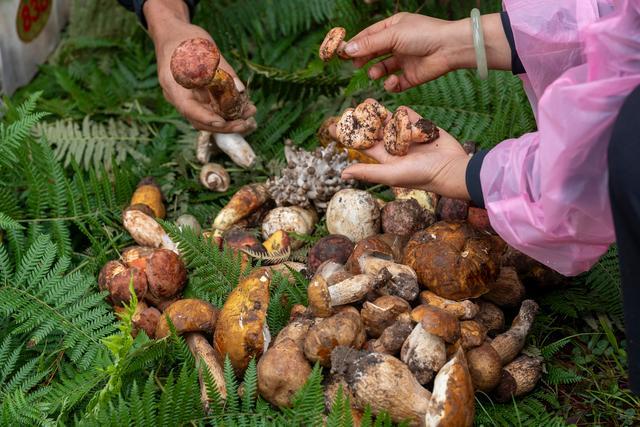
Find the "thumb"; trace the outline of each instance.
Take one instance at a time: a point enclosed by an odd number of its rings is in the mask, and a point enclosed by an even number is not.
[[[393,47],[393,31],[390,29],[386,29],[375,33],[366,35],[358,36],[349,41],[345,47],[345,53],[351,57],[356,58],[368,56],[380,56],[391,52]]]
[[[347,167],[342,173],[342,180],[353,179],[373,183],[382,184],[390,186],[398,185],[402,179],[402,173],[391,164],[365,164],[359,163]]]

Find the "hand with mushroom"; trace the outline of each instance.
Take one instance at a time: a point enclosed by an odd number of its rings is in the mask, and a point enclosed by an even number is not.
[[[361,67],[370,61],[380,57],[388,56],[371,67],[368,73],[373,80],[388,76],[383,85],[388,92],[400,92],[434,79],[456,69],[476,67],[475,53],[472,41],[472,26],[468,19],[456,21],[446,21],[418,14],[398,13],[363,30],[348,42],[340,44],[338,52],[342,58],[352,58],[356,67]],[[511,70],[511,52],[501,22],[500,15],[496,13],[481,17],[489,68]]]
[[[469,199],[469,195],[466,187],[465,174],[469,158],[459,142],[452,136],[442,129],[435,128],[440,136],[432,143],[419,143],[409,142],[404,156],[393,155],[388,152],[381,138],[370,148],[364,150],[364,153],[379,162],[379,164],[366,164],[358,163],[351,165],[342,172],[342,179],[352,179],[398,187],[421,189],[452,198]],[[398,110],[404,110],[407,114],[410,123],[417,125],[422,118],[415,112],[407,107],[399,107]],[[339,133],[337,127],[331,127],[330,132],[335,136]]]
[[[185,40],[197,38],[214,46],[211,36],[203,29],[189,23],[189,12],[185,2],[179,2],[168,0],[150,0],[144,3],[143,12],[148,24],[149,34],[155,45],[158,67],[158,78],[165,97],[197,129],[213,132],[226,133],[243,133],[255,129],[255,122],[252,118],[256,111],[255,107],[251,104],[244,108],[241,117],[233,120],[227,120],[214,111],[210,103],[210,96],[205,89],[200,88],[188,89],[180,85],[173,77],[170,64],[172,55],[177,46]],[[243,92],[244,86],[228,62],[220,56],[216,49],[216,66],[219,60],[219,68],[225,71],[230,75],[237,90]]]

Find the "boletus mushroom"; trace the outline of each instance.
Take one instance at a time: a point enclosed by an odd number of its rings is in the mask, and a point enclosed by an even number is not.
[[[346,263],[354,248],[354,244],[350,239],[345,236],[336,234],[332,234],[324,237],[317,241],[315,245],[309,250],[307,261],[309,269],[312,273],[325,261],[333,261],[339,264],[343,264]]]
[[[479,312],[473,319],[483,324],[487,328],[489,336],[493,336],[498,333],[503,331],[505,326],[505,316],[503,311],[496,305],[482,299],[480,299],[476,302],[479,308]]]
[[[369,340],[366,345],[366,349],[369,351],[389,354],[396,356],[400,353],[402,346],[413,330],[414,326],[411,317],[408,313],[401,313],[391,325],[387,327],[377,339]]]
[[[502,363],[501,358],[488,341],[481,345],[467,351],[466,356],[470,373],[474,387],[478,390],[486,393],[494,389],[500,381],[502,369]]]
[[[436,294],[444,298],[458,300],[478,297],[489,291],[489,285],[497,278],[498,268],[492,252],[493,247],[491,238],[476,231],[467,224],[460,222],[441,221],[424,230],[413,235],[405,248],[404,263],[413,269],[416,273],[420,283]]]
[[[384,270],[390,279],[379,282],[381,286],[375,287],[380,294],[394,295],[408,301],[412,301],[416,299],[419,291],[419,287],[416,272],[410,267],[403,264],[395,263],[392,258],[385,254],[369,252],[364,252],[358,260],[362,273],[379,276]]]
[[[228,203],[220,210],[213,223],[212,227],[219,232],[223,232],[229,229],[235,224],[257,210],[269,200],[269,195],[265,185],[261,183],[259,184],[250,184],[242,187],[233,195]]]
[[[219,315],[216,329],[214,333],[214,347],[222,357],[228,356],[235,371],[239,375],[243,373],[252,358],[259,357],[268,345],[270,338],[266,324],[266,316],[269,303],[269,286],[271,282],[271,274],[269,270],[264,268],[258,268],[241,281],[237,287],[230,293]]]
[[[196,299],[182,299],[176,301],[165,309],[157,325],[155,332],[156,338],[163,338],[169,335],[170,331],[168,318],[171,322],[178,334],[189,332],[203,332],[207,334],[211,334],[216,326],[216,321],[218,317],[218,310],[208,302]]]
[[[408,421],[410,425],[415,426],[423,425],[425,415],[427,411],[431,397],[431,393],[420,385],[406,365],[396,358],[387,354],[361,351],[346,347],[336,347],[331,354],[331,371],[332,375],[342,378],[345,382],[354,398],[354,404],[362,410],[370,405],[372,413],[376,415],[386,411],[394,422]]]
[[[445,221],[466,220],[468,216],[468,211],[470,203],[466,200],[456,199],[445,197],[440,197],[437,207],[437,217],[441,220]]]
[[[367,99],[355,108],[349,108],[344,111],[336,126],[336,135],[339,142],[346,147],[360,150],[370,148],[378,141],[382,139],[382,132],[384,123],[388,115],[387,109],[375,100],[371,99]]]
[[[136,243],[142,246],[167,249],[176,252],[178,248],[159,223],[150,215],[142,210],[137,209],[135,206],[147,206],[145,205],[132,205],[123,212],[122,217],[123,226],[129,233]]]
[[[149,291],[154,300],[168,300],[177,296],[183,289],[187,279],[187,275],[186,268],[183,262],[177,254],[171,251],[164,249],[156,249],[147,260],[145,271],[149,285]]]
[[[490,286],[489,292],[482,297],[500,306],[507,307],[516,307],[525,299],[526,290],[519,278],[517,271],[514,267],[502,267],[497,278]]]
[[[148,306],[144,301],[138,301],[135,312],[132,317],[132,323],[134,328],[134,332],[136,335],[138,331],[143,330],[149,338],[155,338],[155,331],[161,316],[160,312],[157,308]]]
[[[312,362],[317,362],[324,366],[329,366],[331,361],[330,359],[332,350],[338,346],[344,346],[359,349],[364,345],[366,338],[363,324],[357,309],[350,306],[346,306],[333,316],[323,319],[310,327],[305,340],[304,347],[304,352],[308,360]]]
[[[401,106],[396,110],[391,119],[386,124],[384,128],[384,147],[389,154],[397,156],[404,156],[408,153],[411,143],[431,143],[439,137],[439,129],[430,121],[423,118],[418,119],[415,123],[411,122],[407,108]]]
[[[415,199],[408,199],[406,200],[397,200],[387,203],[381,211],[381,217],[382,229],[384,233],[389,233],[401,236],[409,236],[433,223],[433,220],[429,223],[424,210]]]
[[[374,252],[378,254],[385,254],[389,257],[394,258],[394,252],[391,246],[387,242],[387,240],[384,235],[373,235],[357,242],[345,265],[346,269],[353,274],[362,274],[359,261],[360,257],[367,252]]]
[[[319,57],[326,62],[330,60],[337,55],[344,59],[350,58],[344,51],[346,44],[344,41],[346,34],[346,29],[341,27],[333,27],[326,35],[319,49]]]
[[[218,356],[213,348],[202,333],[186,333],[185,340],[199,367],[199,379],[201,394],[201,399],[205,412],[208,413],[209,409],[209,395],[203,371],[204,368],[208,369],[211,378],[222,400],[226,400],[227,394],[223,368],[218,360]]]
[[[386,295],[378,298],[372,302],[364,302],[360,313],[368,336],[374,338],[379,337],[386,328],[395,322],[396,318],[402,313],[408,313],[411,309],[409,303],[405,300],[399,297],[390,295]]]
[[[330,233],[344,235],[352,241],[356,242],[378,233],[380,229],[380,209],[377,204],[374,197],[366,191],[354,189],[343,189],[336,193],[330,201],[327,209],[326,218],[327,228]]]
[[[532,300],[523,301],[518,314],[514,319],[509,330],[497,336],[491,341],[491,345],[496,351],[500,357],[503,365],[512,361],[520,352],[524,346],[526,339],[539,308],[538,304]]]
[[[286,207],[278,207],[270,211],[264,219],[262,226],[262,237],[266,239],[279,230],[300,235],[310,235],[313,231],[318,219],[317,213],[312,209],[307,209],[297,206],[290,206]],[[303,242],[297,239],[292,239],[291,244],[292,249],[297,249],[302,246]]]
[[[150,208],[155,218],[164,218],[166,213],[163,201],[163,196],[160,188],[152,177],[146,177],[140,181],[131,198],[130,206],[141,204]]]
[[[542,358],[538,357],[532,357],[525,355],[521,355],[503,368],[499,384],[493,393],[498,402],[505,402],[509,400],[513,397],[517,397],[530,392],[541,378],[542,370]]]
[[[143,271],[135,267],[127,267],[123,264],[117,261],[109,261],[103,268],[99,276],[98,282],[101,290],[108,290],[110,301],[116,306],[120,306],[124,303],[128,303],[131,299],[130,284],[132,284],[136,295],[139,300],[143,299],[148,289],[148,285],[147,278]]]
[[[479,312],[479,306],[469,300],[459,301],[455,301],[443,298],[432,292],[427,290],[420,293],[420,301],[424,304],[434,306],[442,309],[452,314],[460,320],[466,320],[473,319]]]

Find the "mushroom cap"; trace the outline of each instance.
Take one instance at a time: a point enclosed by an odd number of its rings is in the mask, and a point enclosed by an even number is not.
[[[447,221],[466,220],[468,216],[469,201],[465,200],[450,198],[444,196],[439,199],[436,211],[438,219]]]
[[[493,251],[492,240],[487,236],[479,233],[463,222],[441,221],[424,230],[413,235],[405,248],[403,263],[416,270],[420,284],[442,297],[454,300],[459,300],[478,297],[489,291],[489,285],[497,278],[498,270]]]
[[[464,354],[460,348],[451,360],[444,365],[437,375],[434,381],[433,393],[429,403],[425,419],[425,425],[430,426],[473,426],[475,407],[474,390]]]
[[[363,346],[366,340],[366,336],[361,318],[358,312],[355,308],[347,306],[332,316],[324,319],[320,322],[317,322],[309,328],[304,344],[304,351],[308,360],[312,362],[318,362],[323,366],[330,366],[332,350],[338,346],[346,346],[359,349]]]
[[[165,249],[157,249],[147,261],[146,273],[149,284],[149,290],[155,297],[163,299],[169,299],[177,295],[182,291],[187,279],[186,267],[180,258],[175,252]]]
[[[346,35],[346,29],[341,27],[334,27],[327,33],[319,49],[319,55],[322,60],[326,62],[333,58],[338,52],[340,46],[344,39]]]
[[[132,246],[124,250],[121,255],[121,262],[130,267],[136,267],[142,271],[146,272],[146,268],[148,260],[153,254],[157,249],[148,247],[141,246]]]
[[[201,226],[199,222],[196,217],[190,214],[182,214],[176,219],[175,224],[182,230],[185,228],[191,228],[196,234],[200,234],[201,230]]]
[[[102,268],[99,274],[98,278],[98,282],[99,290],[102,291],[108,290],[108,285],[112,280],[114,276],[125,271],[127,267],[122,262],[115,260],[111,260],[106,263]]]
[[[502,369],[502,365],[501,358],[495,350],[489,343],[486,342],[481,345],[467,351],[466,355],[469,369],[473,384],[476,389],[484,392],[488,392],[494,389],[500,381]]]
[[[460,324],[456,317],[444,310],[433,306],[425,306],[420,321],[422,326],[425,331],[440,337],[445,341],[449,343],[453,343],[459,339],[461,335]]]
[[[371,194],[363,190],[349,189],[343,189],[334,195],[328,205],[326,216],[327,227],[330,233],[344,235],[354,242],[358,242],[363,239],[378,233],[380,229],[380,209]]]
[[[371,147],[382,138],[382,132],[384,125],[384,121],[388,114],[385,108],[375,100],[367,100],[353,109],[346,109],[338,122],[336,126],[336,135],[338,139],[345,147],[357,149],[365,149]]]
[[[386,295],[378,298],[372,302],[365,302],[361,310],[361,315],[367,334],[371,337],[375,338],[379,337],[386,328],[395,322],[396,318],[402,313],[409,312],[411,308],[408,302],[398,296]]]
[[[409,118],[408,112],[403,108],[398,108],[391,119],[384,128],[384,136],[383,134],[384,145],[387,152],[393,155],[402,156],[407,155],[411,141],[411,129],[412,125]]]
[[[312,233],[318,218],[316,211],[312,209],[307,209],[297,206],[288,206],[286,207],[277,207],[273,209],[267,214],[262,223],[262,238],[267,239],[278,230],[283,230],[289,233],[294,233],[303,235],[307,235]]]
[[[171,58],[170,67],[174,79],[182,86],[188,89],[206,87],[212,80],[218,67],[220,60],[220,53],[217,47],[212,41],[202,38],[194,38],[183,41],[179,44],[174,51]]]
[[[264,252],[265,249],[259,239],[250,231],[239,227],[234,227],[224,233],[224,244],[233,249],[239,250],[240,249],[246,249],[258,252]]]
[[[392,258],[394,254],[392,248],[387,243],[385,238],[381,235],[372,235],[357,242],[352,252],[345,265],[346,269],[353,274],[361,274],[362,272],[360,267],[359,260],[366,252],[374,252],[388,255]]]
[[[166,318],[169,318],[178,333],[193,332],[204,332],[208,334],[212,333],[214,329],[218,315],[218,310],[208,302],[196,299],[182,299],[176,301],[165,309],[157,325],[155,332],[156,338],[163,338],[170,334],[169,324]]]
[[[479,322],[472,320],[466,320],[460,322],[461,337],[460,341],[463,349],[466,350],[471,348],[480,346],[485,340],[487,334],[487,330],[485,326]]]
[[[148,181],[151,183],[145,184],[139,183],[132,196],[130,204],[133,205],[142,204],[148,206],[153,212],[153,216],[159,218],[164,218],[166,213],[163,201],[163,196],[160,187],[153,181]]]
[[[315,245],[309,250],[307,261],[310,272],[315,272],[322,263],[329,260],[342,264],[346,263],[354,249],[354,244],[348,237],[337,234],[333,234],[324,237],[317,241]]]
[[[316,274],[310,283],[307,289],[309,307],[314,316],[319,317],[327,317],[331,315],[333,311],[331,307],[331,300],[327,283],[325,279],[320,275]]]
[[[419,204],[416,199],[407,199],[405,200],[397,200],[389,202],[382,208],[381,217],[382,229],[384,233],[389,233],[400,236],[409,236],[422,229],[428,224],[424,209]]]
[[[148,307],[143,301],[139,301],[138,306],[143,305],[141,310],[137,310],[133,317],[132,321],[135,328],[139,330],[144,330],[146,334],[149,338],[154,338],[156,328],[161,316],[161,312],[157,308],[153,307]]]
[[[504,330],[505,326],[505,316],[503,311],[496,305],[488,301],[482,299],[478,299],[477,303],[479,310],[478,314],[473,319],[484,325],[487,329],[489,334],[493,336],[495,334]]]
[[[218,192],[224,192],[228,190],[230,183],[230,177],[228,173],[222,165],[215,163],[206,163],[202,168],[199,175],[200,181],[204,187],[210,190]]]
[[[129,302],[131,295],[129,287],[132,281],[134,290],[139,300],[140,299],[144,298],[148,288],[147,278],[144,272],[134,267],[126,268],[112,277],[111,281],[107,283],[111,299],[115,305],[120,305],[123,303]]]

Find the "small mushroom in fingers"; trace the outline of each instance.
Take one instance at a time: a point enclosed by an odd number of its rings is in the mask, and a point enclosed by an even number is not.
[[[346,44],[344,41],[346,34],[346,29],[341,27],[333,27],[326,35],[319,49],[319,55],[322,60],[326,62],[332,59],[336,55],[337,55],[344,59],[349,58],[344,51]]]
[[[336,126],[336,134],[338,141],[346,147],[360,150],[370,148],[377,142],[382,139],[382,132],[388,113],[385,107],[373,100],[368,100],[358,105],[355,109],[351,108],[345,110]]]
[[[407,154],[412,143],[419,143],[423,144],[432,142],[439,137],[439,130],[431,121],[421,118],[414,123],[411,122],[408,112],[406,108],[401,107],[397,109],[392,118],[384,127],[384,146],[388,153],[397,156],[403,156]]]
[[[200,172],[200,181],[203,186],[208,189],[217,192],[224,192],[228,190],[230,183],[230,177],[228,173],[222,165],[214,163],[207,163],[202,168]]]

